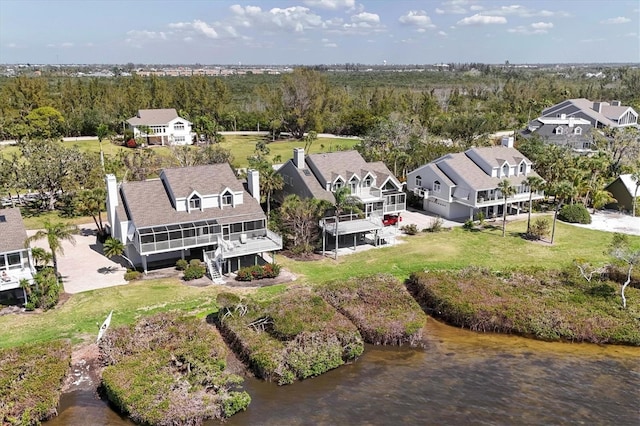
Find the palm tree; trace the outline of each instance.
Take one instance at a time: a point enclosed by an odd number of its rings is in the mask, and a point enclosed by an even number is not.
[[[260,183],[261,191],[266,195],[267,213],[267,221],[269,221],[270,216],[271,196],[275,191],[280,190],[284,187],[284,181],[282,175],[278,174],[269,164],[269,167],[260,169],[261,176],[260,177]]]
[[[33,241],[37,241],[42,239],[46,239],[51,251],[54,269],[57,277],[59,277],[57,258],[58,254],[63,255],[64,251],[62,245],[62,241],[69,241],[72,245],[76,244],[74,235],[78,232],[77,226],[60,222],[52,222],[48,220],[44,220],[44,229],[39,230],[32,236],[26,239],[25,244],[28,247]]]
[[[565,180],[560,182],[554,187],[553,191],[555,195],[556,206],[554,216],[552,230],[551,240],[551,244],[553,244],[554,240],[556,225],[557,218],[560,207],[566,198],[571,197],[575,192],[575,190],[571,183]]]
[[[105,235],[104,225],[103,224],[101,214],[105,209],[106,190],[103,188],[97,188],[92,190],[84,190],[80,192],[75,200],[75,209],[79,214],[92,216],[93,220],[96,225],[99,237]]]
[[[532,175],[525,179],[522,183],[529,187],[529,204],[527,226],[527,235],[530,231],[530,225],[532,206],[532,200],[533,192],[541,189],[545,183],[543,179],[538,176]]]
[[[111,258],[117,256],[119,256],[126,260],[131,266],[134,271],[136,268],[132,261],[124,255],[125,247],[123,243],[119,240],[115,238],[108,238],[103,245],[103,253],[106,257]]]
[[[340,188],[334,192],[335,202],[333,206],[335,213],[335,259],[337,259],[338,247],[338,228],[340,215],[346,211],[358,214],[362,213],[362,211],[359,207],[362,203],[360,198],[351,194],[351,189],[345,186]]]
[[[508,179],[504,179],[498,184],[498,188],[502,194],[504,198],[503,213],[503,219],[502,236],[505,237],[506,235],[506,218],[508,197],[515,194],[515,187],[511,185]]]
[[[618,202],[616,201],[618,200],[614,198],[612,193],[601,188],[594,190],[592,197],[592,201],[593,213],[595,214],[597,210],[601,208],[610,203]]]
[[[34,247],[31,249],[32,257],[37,268],[46,266],[52,259],[52,254],[42,248],[38,247]]]

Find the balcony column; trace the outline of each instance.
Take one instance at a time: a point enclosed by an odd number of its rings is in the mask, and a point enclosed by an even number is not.
[[[143,270],[145,275],[146,275],[148,271],[147,264],[147,257],[146,255],[142,255],[141,258]]]

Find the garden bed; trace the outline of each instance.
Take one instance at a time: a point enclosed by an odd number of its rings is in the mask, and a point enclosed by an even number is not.
[[[318,291],[323,298],[354,323],[367,343],[389,345],[397,345],[408,344],[412,346],[418,346],[422,340],[422,330],[426,320],[426,316],[418,304],[407,291],[401,282],[391,275],[378,275],[334,281],[319,287]]]
[[[628,308],[622,310],[619,294],[619,285],[612,282],[588,282],[575,271],[545,271],[494,273],[478,268],[468,268],[461,271],[432,271],[411,274],[406,286],[419,303],[431,314],[453,325],[478,331],[512,333],[547,340],[559,340],[598,343],[640,345],[640,290],[627,288]]]
[[[228,417],[248,406],[250,398],[246,392],[237,390],[242,378],[226,372],[227,349],[217,331],[201,319],[190,317],[180,317],[174,314],[160,314],[140,320],[137,324],[109,330],[100,342],[101,360],[106,367],[102,376],[103,388],[109,400],[123,412],[128,414],[135,422],[159,425],[200,424],[207,419],[220,419]]]
[[[258,377],[282,384],[289,384],[301,379],[316,376],[357,358],[364,350],[363,340],[356,327],[345,317],[328,304],[319,296],[304,288],[291,289],[265,301],[252,298],[241,300],[238,296],[228,293],[221,294],[218,298],[219,311],[216,322],[226,340],[236,353],[253,371]]]
[[[22,425],[37,424],[56,415],[63,381],[70,365],[71,349],[69,342],[65,341],[54,341],[43,344],[32,344],[0,350],[0,420],[3,425]]]

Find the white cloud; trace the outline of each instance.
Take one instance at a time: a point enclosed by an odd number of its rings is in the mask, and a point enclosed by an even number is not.
[[[258,31],[269,31],[273,32],[278,31],[303,33],[305,30],[322,27],[324,24],[321,17],[305,7],[299,6],[295,6],[287,8],[273,8],[268,11],[263,11],[260,7],[254,6],[249,6],[243,7],[239,5],[233,5],[230,8],[239,24],[245,27],[254,29]]]
[[[484,9],[484,7],[480,5],[471,5],[470,8],[471,11],[479,11]]]
[[[502,16],[494,16],[478,14],[468,17],[463,18],[463,19],[458,21],[457,25],[467,26],[470,25],[484,25],[503,24],[507,24],[507,19]]]
[[[372,13],[365,12],[361,12],[361,13],[352,16],[351,19],[352,22],[357,23],[364,22],[372,24],[378,24],[380,21],[379,15]]]
[[[428,16],[424,10],[418,10],[414,11],[410,11],[405,15],[404,15],[399,18],[399,22],[400,22],[408,26],[413,26],[418,28],[423,31],[428,28],[435,28],[435,25],[431,22],[431,18]]]
[[[610,18],[599,22],[602,24],[622,24],[626,23],[631,22],[631,19],[624,17],[619,16],[621,17]]]
[[[169,34],[172,33],[141,30],[131,30],[127,32],[128,39],[125,39],[125,43],[137,48],[141,48],[144,43],[151,41],[159,41],[167,40]]]
[[[65,42],[61,43],[60,47],[66,48],[73,47],[74,45],[73,43],[69,42]]]
[[[343,9],[351,9],[355,8],[355,0],[304,0],[304,4],[310,7],[315,7],[319,8],[332,10]]]
[[[195,20],[191,25],[194,30],[195,31],[209,38],[215,39],[219,38],[219,36],[215,29],[204,22],[199,20]]]
[[[510,5],[508,6],[502,6],[498,8],[484,11],[487,15],[506,16],[515,16],[528,18],[529,17],[565,17],[570,15],[567,12],[561,11],[551,11],[543,9],[542,10],[534,9],[530,9],[521,5]]]
[[[437,34],[441,36],[446,37],[447,35],[447,33],[443,31],[438,31],[438,33]]]
[[[9,48],[17,48],[18,46],[17,44],[13,43],[10,43],[6,44],[6,47]]]
[[[634,32],[631,32],[624,35],[626,37],[638,37],[638,33]]]
[[[325,43],[323,46],[326,48],[336,48],[339,46],[335,43]]]
[[[531,28],[535,30],[546,30],[550,29],[554,27],[553,23],[537,22],[538,23],[534,23],[530,24]]]
[[[436,8],[436,14],[463,14],[467,13],[466,6],[471,2],[467,0],[450,0],[441,3],[442,8]]]
[[[538,23],[533,23],[527,26],[517,26],[517,27],[506,30],[511,33],[530,35],[537,34],[546,34],[550,29],[554,27],[553,23],[537,22]]]

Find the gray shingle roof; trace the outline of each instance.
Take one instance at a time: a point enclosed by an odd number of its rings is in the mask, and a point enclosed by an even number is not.
[[[234,207],[216,208],[206,208],[202,211],[176,211],[166,190],[164,185],[160,179],[141,181],[142,182],[123,182],[120,187],[120,192],[129,220],[133,221],[137,227],[154,226],[178,223],[185,223],[207,219],[216,219],[220,223],[230,223],[245,220],[265,219],[265,215],[258,201],[245,192],[242,203]],[[190,177],[196,186],[200,183],[203,170],[199,167],[183,168],[181,173],[175,173],[181,180],[183,194]],[[243,190],[243,185],[231,172],[232,180],[228,181],[221,181],[219,174],[217,187],[227,187]],[[226,168],[231,171],[230,167],[225,163]],[[208,195],[213,192],[203,192]],[[211,170],[218,170],[217,166]],[[212,166],[201,166],[207,168]]]
[[[8,208],[6,209],[0,209],[0,216],[4,216],[4,221],[0,221],[0,253],[25,249],[25,242],[27,235],[19,208]]]
[[[316,154],[311,154],[306,157],[307,162],[314,165],[321,174],[318,178],[321,184],[328,182],[333,182],[338,175],[342,176],[347,181],[355,174],[361,181],[369,171],[375,174],[378,186],[390,176],[397,182],[396,178],[382,162],[375,162],[369,163],[364,160],[358,151],[352,150],[349,151],[339,151],[330,153]]]
[[[598,112],[593,109],[594,102],[584,98],[578,98],[576,99],[570,99],[545,109],[542,113],[543,116],[554,116],[557,114],[562,114],[565,109],[574,109],[570,107],[573,107],[578,109],[584,114],[597,121],[606,125],[615,127],[617,124],[614,120],[619,119],[622,114],[630,108],[629,106],[613,106],[606,102],[600,102],[601,106],[601,113]],[[566,115],[572,115],[576,112],[570,112]]]
[[[164,125],[174,119],[179,117],[175,109],[142,109],[138,111],[138,115],[127,120],[128,123],[132,125]]]
[[[237,178],[228,163],[188,167],[164,169],[162,172],[166,178],[173,193],[176,198],[183,198],[189,196],[193,191],[197,191],[201,195],[220,194],[226,187],[230,188],[234,192],[243,190],[243,185]]]

